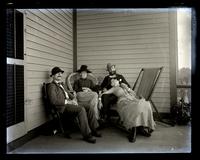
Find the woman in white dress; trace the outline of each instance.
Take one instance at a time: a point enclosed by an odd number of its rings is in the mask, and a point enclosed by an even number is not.
[[[122,124],[126,129],[132,131],[129,133],[131,133],[128,137],[129,141],[131,142],[135,142],[136,138],[136,131],[141,134],[147,137],[150,137],[154,129],[155,131],[155,125],[156,125],[153,118],[153,114],[150,102],[145,100],[144,98],[138,98],[133,90],[130,89],[126,84],[122,83],[120,85],[120,82],[116,79],[112,79],[111,82],[112,88],[103,93],[104,94],[113,94],[118,97],[117,106],[117,110],[121,120]]]

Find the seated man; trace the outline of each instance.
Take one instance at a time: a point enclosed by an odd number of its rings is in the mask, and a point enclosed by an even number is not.
[[[87,77],[88,73],[90,73],[92,72],[88,70],[86,65],[82,65],[81,68],[76,72],[80,73],[80,78],[74,82],[74,87],[73,87],[77,94],[77,99],[79,104],[84,104],[82,105],[88,104],[95,112],[95,116],[97,120],[99,120],[98,103],[98,95],[95,91],[95,85],[92,80],[88,79]]]
[[[107,66],[107,70],[109,73],[110,74],[106,76],[103,81],[101,85],[101,90],[102,88],[103,92],[105,92],[111,88],[112,87],[111,85],[111,81],[114,77],[114,79],[118,79],[120,82],[121,83],[125,83],[130,89],[130,86],[123,76],[123,75],[118,74],[116,73],[116,69],[114,64],[108,63]],[[103,118],[105,121],[109,120],[109,113],[108,111],[111,105],[111,104],[115,104],[117,101],[117,97],[113,94],[103,94],[101,98],[102,99],[102,103],[103,107],[102,110]]]
[[[67,88],[62,82],[62,75],[64,71],[62,70],[58,67],[54,67],[51,72],[51,76],[53,80],[49,85],[47,89],[47,91],[49,98],[51,104],[54,105],[63,116],[71,116],[75,118],[76,117],[78,118],[79,126],[81,132],[84,140],[90,143],[96,143],[96,139],[92,136],[101,137],[101,134],[98,133],[96,129],[100,126],[99,125],[95,117],[95,114],[93,109],[86,105],[79,105],[75,99],[74,100],[74,95],[70,93],[67,89]]]

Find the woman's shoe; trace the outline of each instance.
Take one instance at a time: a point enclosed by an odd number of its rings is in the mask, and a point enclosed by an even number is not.
[[[154,130],[149,128],[148,127],[148,132],[151,134]]]
[[[146,137],[150,137],[151,135],[151,133],[150,133],[143,128],[145,127],[140,127],[139,129],[139,133],[144,136]]]
[[[136,140],[136,129],[137,128],[133,127],[130,134],[129,133],[128,138],[129,142],[134,143]]]

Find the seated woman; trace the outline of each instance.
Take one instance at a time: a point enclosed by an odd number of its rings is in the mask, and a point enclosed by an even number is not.
[[[80,73],[80,78],[74,82],[74,87],[73,87],[77,94],[77,99],[79,104],[87,104],[94,109],[96,118],[97,120],[99,119],[98,104],[98,94],[92,90],[96,89],[95,88],[95,85],[92,80],[88,79],[87,76],[88,73],[90,73],[92,72],[88,70],[86,65],[82,65],[81,68],[76,72]]]
[[[150,137],[152,132],[155,128],[155,123],[153,117],[153,115],[150,102],[147,101],[143,98],[138,98],[133,90],[132,90],[125,84],[124,83],[120,84],[120,82],[116,79],[111,79],[111,86],[113,87],[102,94],[113,94],[117,96],[118,97],[117,106],[117,110],[121,120],[122,124],[127,130],[132,131],[129,133],[131,133],[128,137],[129,141],[131,142],[135,142],[136,140],[136,131],[140,133],[145,136]]]

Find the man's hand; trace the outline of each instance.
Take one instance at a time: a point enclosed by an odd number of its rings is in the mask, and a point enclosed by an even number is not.
[[[73,100],[72,102],[74,105],[78,105],[77,101]]]
[[[78,104],[76,100],[69,100],[67,104],[75,105],[79,105]]]
[[[73,91],[74,98],[75,97],[77,97],[77,95],[75,91]]]

